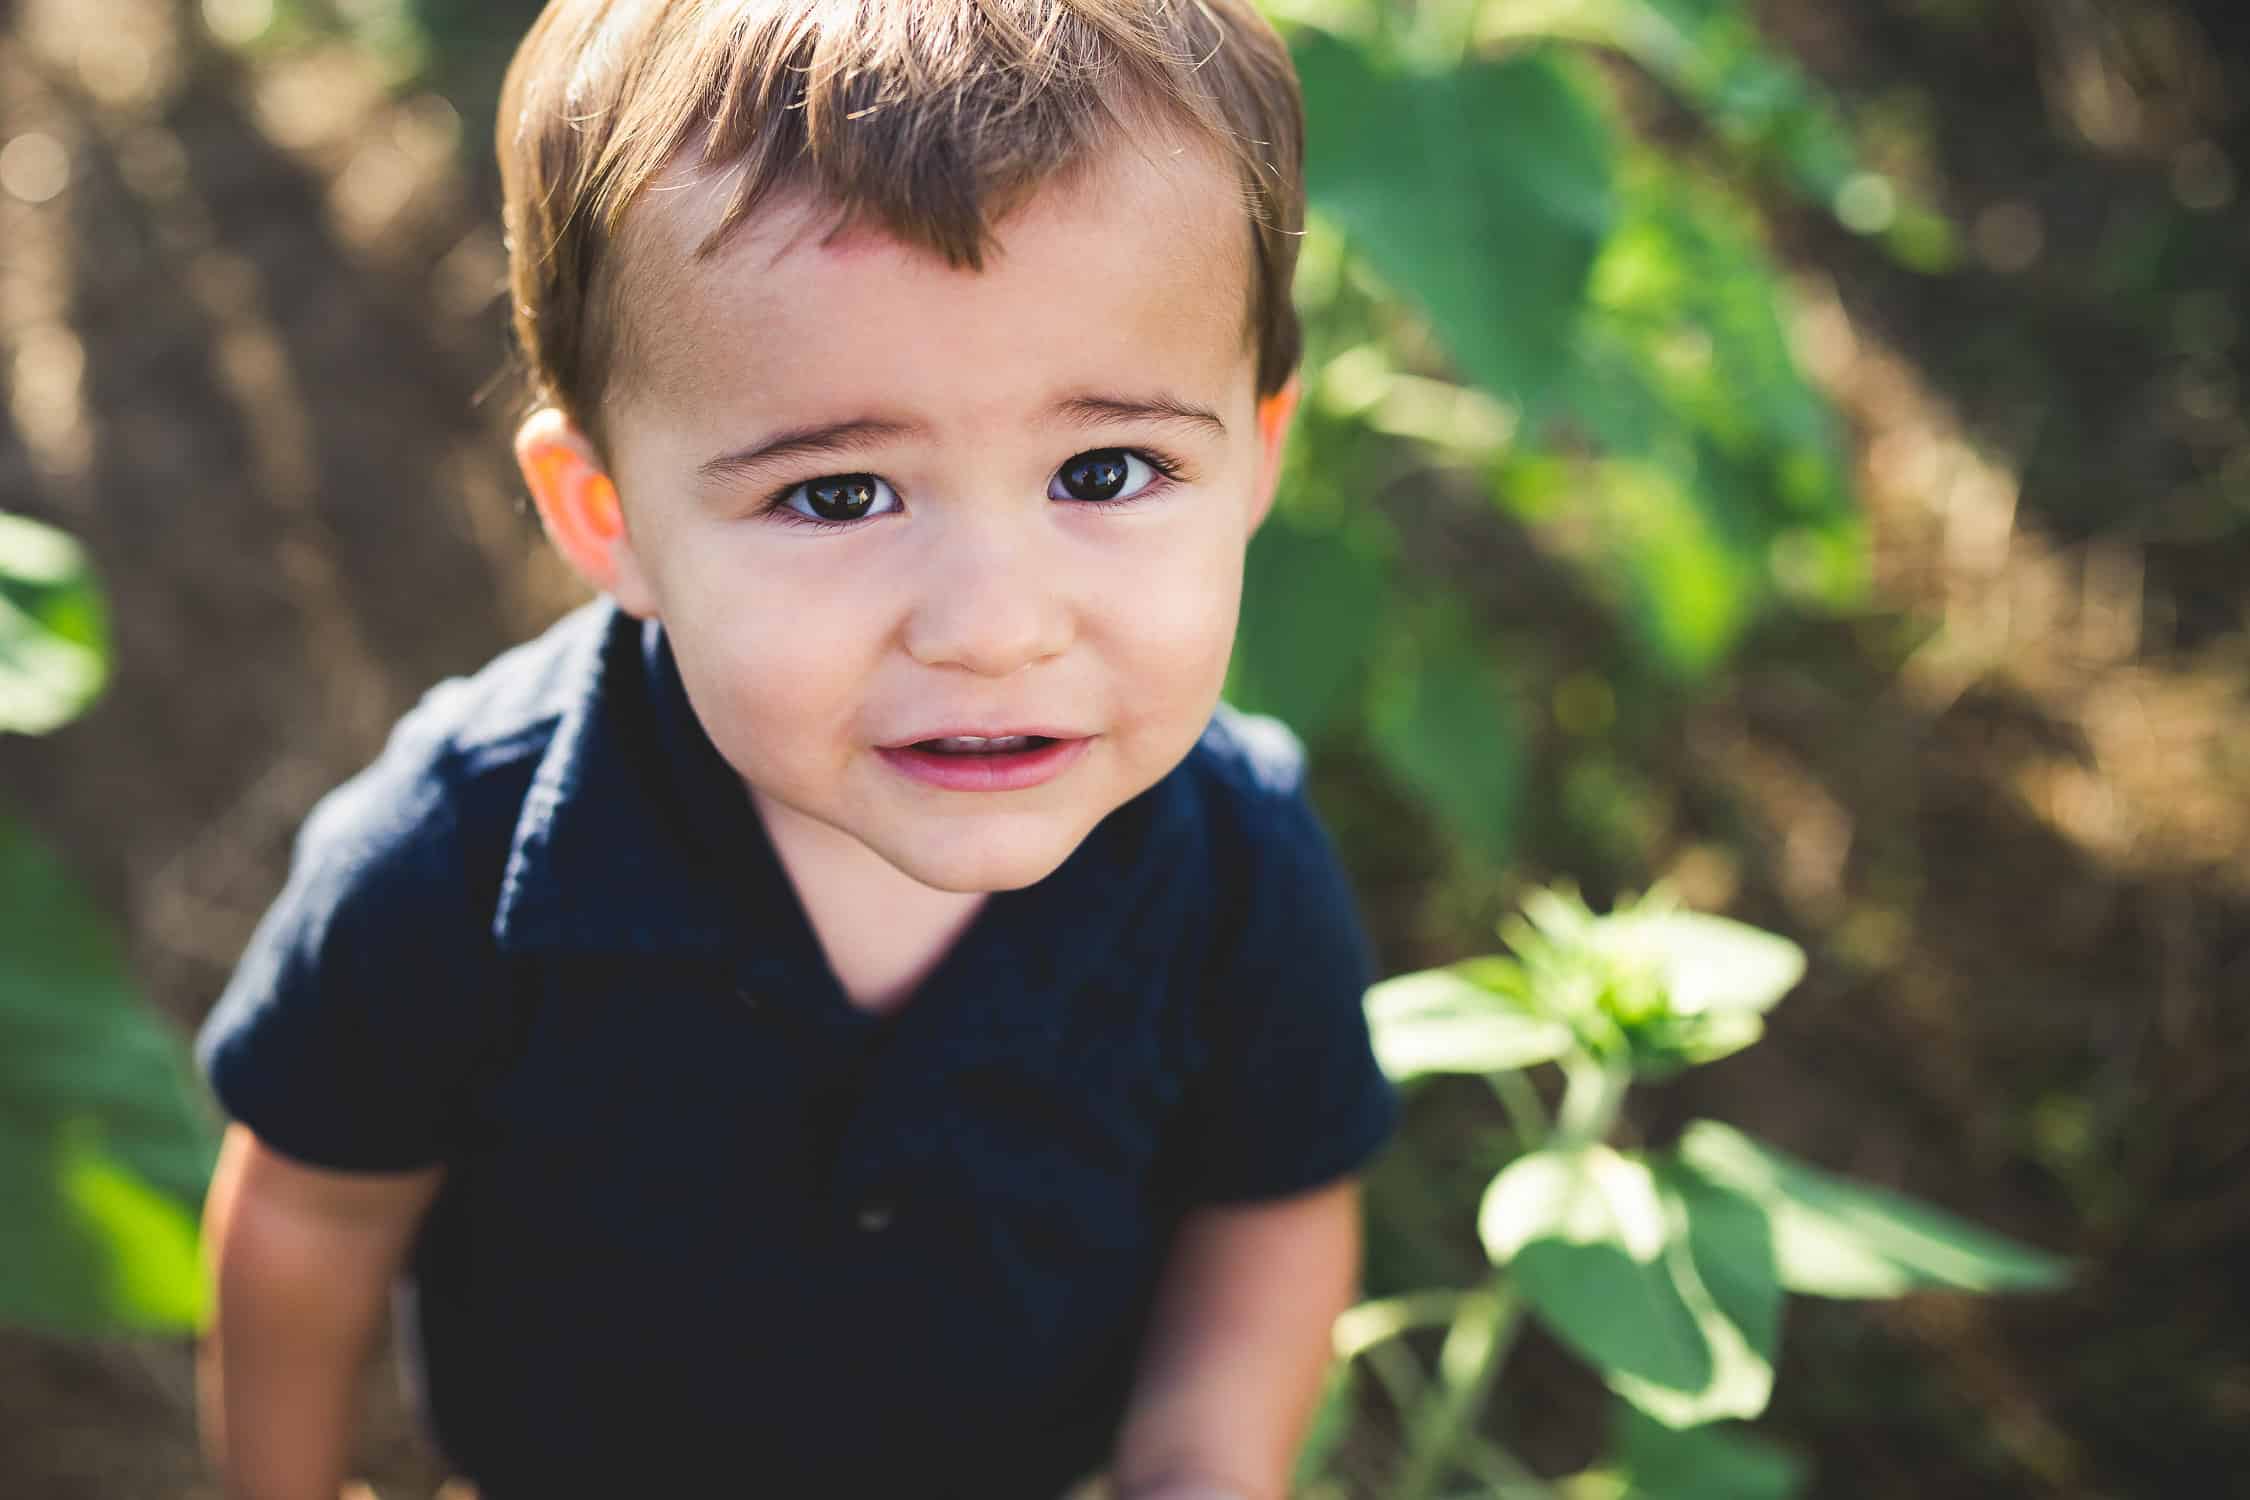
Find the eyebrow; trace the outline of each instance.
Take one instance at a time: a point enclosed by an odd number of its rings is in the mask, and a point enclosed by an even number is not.
[[[789,429],[749,446],[714,457],[699,466],[698,475],[711,481],[733,478],[808,458],[846,456],[898,438],[927,434],[926,424],[898,419],[865,417]],[[1085,394],[1062,398],[1051,411],[1065,425],[1086,430],[1117,422],[1143,421],[1187,426],[1223,439],[1227,431],[1224,421],[1211,409],[1166,396],[1139,398],[1102,394]]]
[[[846,455],[872,447],[882,442],[927,431],[920,423],[882,418],[859,418],[789,429],[753,445],[712,458],[699,466],[698,474],[707,479],[723,479],[806,458]]]
[[[1147,421],[1191,426],[1223,439],[1227,430],[1223,420],[1211,409],[1165,396],[1133,398],[1104,394],[1069,396],[1055,405],[1055,414],[1071,427],[1089,428],[1115,422]]]

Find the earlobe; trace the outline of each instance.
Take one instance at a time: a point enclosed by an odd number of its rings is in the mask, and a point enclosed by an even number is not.
[[[1259,446],[1259,466],[1252,519],[1252,530],[1262,523],[1274,500],[1287,436],[1297,407],[1301,389],[1299,379],[1293,375],[1281,388],[1259,400],[1256,411]]]
[[[572,568],[596,590],[612,595],[628,613],[646,617],[652,605],[638,567],[614,483],[592,443],[563,412],[544,407],[523,421],[514,443],[519,466],[548,537]]]

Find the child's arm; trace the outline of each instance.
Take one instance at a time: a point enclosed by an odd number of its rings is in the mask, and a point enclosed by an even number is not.
[[[1331,1353],[1330,1325],[1352,1300],[1358,1276],[1359,1226],[1357,1179],[1347,1179],[1301,1195],[1272,1202],[1204,1207],[1189,1214],[1178,1235],[1162,1283],[1112,1472],[1120,1500],[1281,1500]]]
[[[391,1285],[442,1178],[442,1167],[403,1173],[344,1173],[306,1166],[274,1152],[239,1124],[229,1130],[205,1210],[206,1252],[216,1288],[216,1314],[201,1357],[201,1411],[206,1444],[233,1500],[335,1500],[346,1473],[360,1372],[381,1327]]]

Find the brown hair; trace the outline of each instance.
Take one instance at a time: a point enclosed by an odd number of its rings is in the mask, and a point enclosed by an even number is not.
[[[1303,208],[1301,98],[1285,46],[1246,0],[551,0],[516,53],[501,99],[497,131],[516,329],[536,399],[559,406],[598,438],[598,408],[619,357],[618,235],[634,199],[696,140],[702,166],[744,168],[719,228],[697,252],[707,256],[771,194],[807,187],[845,221],[863,221],[974,270],[991,248],[995,224],[1036,191],[1136,125],[1168,124],[1216,150],[1238,175],[1255,244],[1249,315],[1260,395],[1279,389],[1296,367],[1301,339],[1289,293]]]

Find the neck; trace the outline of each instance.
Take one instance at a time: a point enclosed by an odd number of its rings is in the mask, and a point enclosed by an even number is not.
[[[854,1006],[885,1013],[902,1007],[983,907],[986,894],[946,892],[915,881],[852,836],[752,791],[752,800],[836,978]]]

